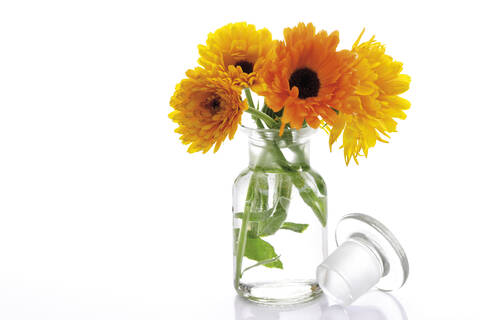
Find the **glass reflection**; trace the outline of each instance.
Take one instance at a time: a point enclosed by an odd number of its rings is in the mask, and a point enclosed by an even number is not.
[[[398,300],[390,294],[378,291],[371,291],[358,299],[353,305],[345,307],[335,305],[330,307],[324,296],[312,302],[296,306],[266,306],[253,303],[237,296],[235,299],[235,320],[338,320],[407,320],[406,312]]]

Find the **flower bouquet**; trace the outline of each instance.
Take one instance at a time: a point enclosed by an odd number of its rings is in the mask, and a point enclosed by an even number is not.
[[[410,77],[402,73],[402,64],[385,53],[385,47],[373,38],[361,43],[363,31],[350,50],[338,50],[339,32],[316,31],[312,24],[299,23],[296,27],[284,29],[284,41],[274,40],[267,29],[257,30],[255,26],[245,23],[234,23],[222,27],[209,35],[206,44],[199,46],[199,67],[186,72],[187,77],[178,84],[169,104],[175,110],[168,116],[180,126],[175,130],[184,144],[189,145],[187,152],[210,151],[217,152],[226,137],[233,138],[245,112],[251,115],[251,126],[244,125],[247,120],[243,119],[242,129],[249,137],[250,164],[236,179],[233,190],[234,284],[239,294],[252,300],[267,303],[287,303],[307,301],[321,294],[314,276],[314,269],[327,255],[327,198],[326,187],[322,177],[309,166],[309,136],[317,129],[329,134],[329,149],[342,135],[342,145],[346,165],[353,159],[357,164],[360,156],[367,156],[369,150],[378,141],[387,142],[389,134],[396,131],[397,119],[405,119],[410,103],[399,95],[409,89]],[[253,95],[264,99],[255,103]]]

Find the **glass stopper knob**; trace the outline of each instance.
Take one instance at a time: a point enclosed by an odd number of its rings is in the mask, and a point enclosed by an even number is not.
[[[409,271],[408,260],[404,251],[397,239],[385,226],[375,219],[365,214],[356,213],[344,216],[337,225],[336,234],[337,249],[325,259],[323,263],[317,268],[317,276],[319,284],[324,292],[335,304],[346,305],[350,304],[374,286],[383,291],[390,291],[402,287],[408,277]]]

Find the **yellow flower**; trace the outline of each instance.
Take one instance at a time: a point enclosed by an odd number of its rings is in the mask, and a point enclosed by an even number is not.
[[[241,100],[241,88],[234,85],[231,78],[226,77],[224,73],[212,70],[207,70],[199,67],[186,72],[187,78],[177,84],[175,92],[170,101],[170,106],[176,109],[168,115],[179,127],[174,131],[181,134],[180,138],[185,145],[191,144],[187,151],[191,153],[199,151],[207,152],[215,143],[214,152],[217,151],[227,136],[232,139],[240,122],[243,111],[248,108],[246,102]]]
[[[288,122],[292,128],[300,129],[305,121],[311,128],[317,128],[323,121],[332,125],[337,116],[333,108],[338,109],[344,98],[352,87],[348,82],[348,78],[341,79],[341,75],[349,70],[354,60],[354,55],[348,50],[337,51],[337,46],[339,42],[339,32],[334,32],[329,35],[326,31],[315,32],[315,28],[311,23],[307,25],[301,23],[291,29],[287,27],[284,31],[285,42],[277,41],[275,47],[264,61],[262,67],[258,72],[263,87],[257,92],[265,96],[267,105],[276,112],[283,110],[281,133]]]
[[[358,165],[357,158],[363,150],[363,155],[367,156],[369,148],[375,146],[376,141],[387,142],[384,138],[389,138],[389,133],[396,132],[397,123],[393,118],[405,119],[406,115],[404,111],[410,107],[410,102],[398,95],[408,90],[410,82],[410,76],[401,73],[402,69],[402,63],[393,60],[391,56],[385,54],[385,47],[372,37],[369,41],[359,44],[363,31],[353,46],[352,52],[357,55],[353,73],[344,76],[349,82],[355,82],[354,92],[338,110],[339,115],[332,127],[329,141],[330,149],[343,131],[343,144],[345,160],[348,165],[352,157]]]
[[[228,24],[209,34],[206,45],[198,45],[200,57],[198,63],[208,69],[218,68],[227,73],[234,80],[235,84],[247,87],[251,87],[255,84],[257,62],[268,53],[271,48],[273,43],[271,33],[266,29],[256,30],[255,26],[244,22]]]

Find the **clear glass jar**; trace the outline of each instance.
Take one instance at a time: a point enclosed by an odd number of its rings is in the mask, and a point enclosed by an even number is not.
[[[271,304],[290,304],[308,301],[318,296],[321,292],[317,282],[315,273],[316,267],[327,257],[327,207],[326,186],[321,176],[310,167],[309,156],[309,137],[315,130],[308,128],[297,130],[286,130],[281,137],[277,129],[254,129],[242,128],[249,136],[249,166],[236,178],[233,188],[234,277],[234,286],[239,295],[256,302]]]

